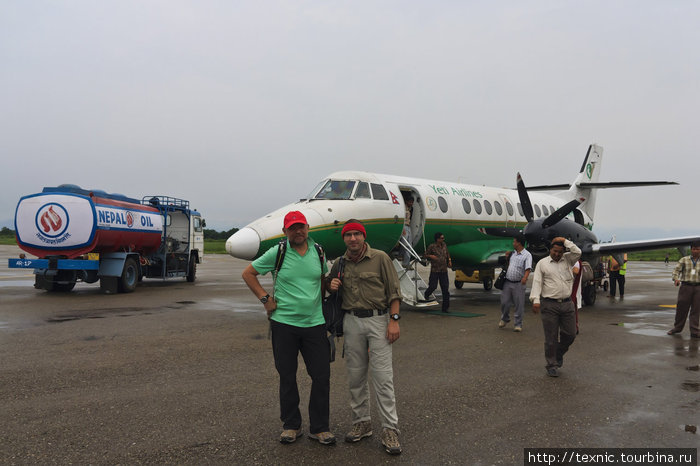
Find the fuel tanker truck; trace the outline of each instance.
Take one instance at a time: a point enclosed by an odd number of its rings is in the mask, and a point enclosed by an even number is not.
[[[132,292],[142,277],[164,279],[183,277],[189,282],[195,281],[197,263],[203,262],[203,229],[206,225],[199,212],[190,209],[188,201],[162,195],[144,196],[141,201],[118,194],[109,194],[103,191],[82,189],[78,186],[65,184],[57,187],[46,187],[39,193],[22,197],[17,206],[15,216],[16,239],[20,248],[38,259],[27,258],[23,253],[18,259],[8,259],[9,268],[34,268],[35,288],[50,291],[71,291],[79,280],[88,283],[100,282],[101,290],[107,293]]]

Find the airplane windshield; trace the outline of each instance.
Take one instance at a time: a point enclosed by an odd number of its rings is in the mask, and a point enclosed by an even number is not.
[[[353,189],[355,185],[355,181],[341,180],[328,180],[321,190],[315,195],[314,199],[339,200],[350,199]]]

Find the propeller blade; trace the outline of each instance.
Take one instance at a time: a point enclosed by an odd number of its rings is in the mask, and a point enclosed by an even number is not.
[[[508,227],[497,228],[495,227],[489,227],[487,228],[483,228],[482,230],[485,234],[493,236],[504,237],[514,237],[522,235],[522,230],[518,228]]]
[[[585,199],[581,198],[580,200],[573,200],[569,202],[548,216],[542,223],[542,228],[548,228],[561,220],[578,207]]]
[[[532,205],[525,186],[520,173],[517,173],[517,189],[519,196],[520,202],[523,209],[523,212],[528,222],[532,222],[534,218],[534,213]]]

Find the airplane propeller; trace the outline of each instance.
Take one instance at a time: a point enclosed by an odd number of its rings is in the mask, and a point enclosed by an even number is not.
[[[528,245],[529,250],[537,255],[546,254],[551,239],[557,236],[565,236],[564,234],[554,231],[553,227],[566,218],[566,216],[575,210],[585,199],[572,200],[552,213],[544,219],[535,221],[533,207],[521,175],[517,173],[517,190],[524,215],[528,222],[526,226],[521,230],[517,228],[510,227],[488,228],[483,229],[484,233],[494,236],[505,237],[514,237],[523,235]]]

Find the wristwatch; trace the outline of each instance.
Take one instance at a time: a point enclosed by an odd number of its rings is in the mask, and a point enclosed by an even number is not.
[[[267,293],[266,295],[260,298],[260,302],[264,304],[266,304],[270,297],[269,293],[268,295]]]
[[[397,321],[401,318],[400,314],[396,313],[394,314],[390,314],[390,318],[395,321]]]

